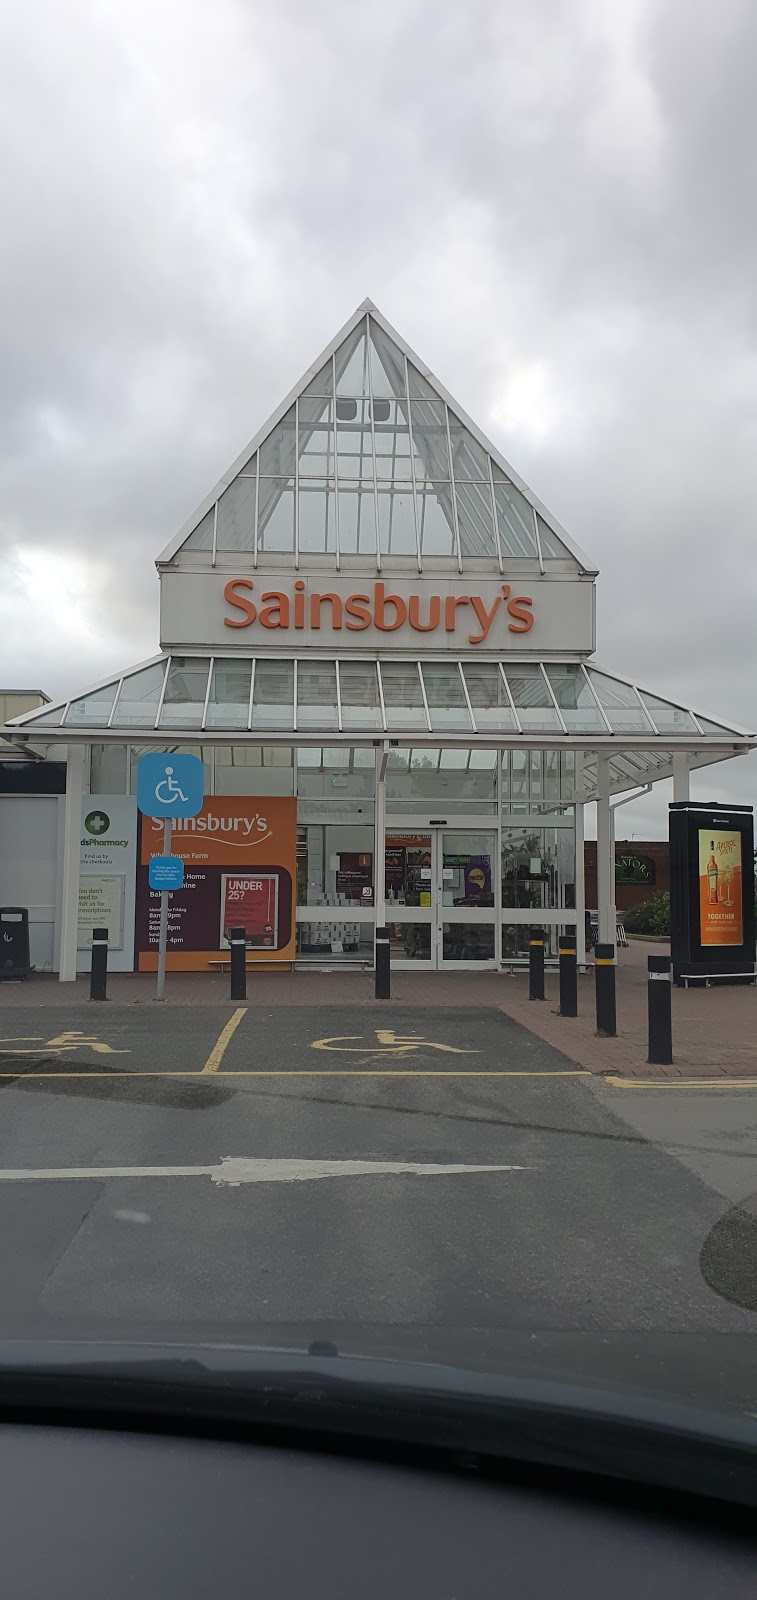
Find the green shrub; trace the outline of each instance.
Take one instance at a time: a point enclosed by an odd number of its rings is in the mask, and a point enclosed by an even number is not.
[[[668,892],[659,892],[640,904],[634,906],[622,914],[623,923],[628,932],[658,936],[670,936],[670,898]]]

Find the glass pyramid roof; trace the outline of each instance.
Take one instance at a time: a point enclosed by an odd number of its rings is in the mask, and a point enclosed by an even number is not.
[[[378,566],[404,556],[421,566],[431,558],[450,558],[462,571],[465,562],[479,558],[501,569],[523,559],[541,571],[559,561],[585,572],[595,570],[522,481],[369,301],[364,303],[161,556],[161,564],[172,560],[181,552],[214,560],[226,552],[296,564],[310,556],[332,557],[337,566],[356,556],[373,558]]]

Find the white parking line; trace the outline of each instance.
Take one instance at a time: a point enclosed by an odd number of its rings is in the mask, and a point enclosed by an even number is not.
[[[179,1167],[155,1166],[72,1167],[28,1169],[0,1169],[0,1182],[82,1180],[97,1181],[122,1178],[210,1177],[214,1184],[232,1186],[254,1183],[286,1183],[328,1178],[391,1175],[437,1176],[511,1172],[528,1170],[521,1166],[418,1163],[347,1160],[306,1160],[224,1157],[218,1165]]]

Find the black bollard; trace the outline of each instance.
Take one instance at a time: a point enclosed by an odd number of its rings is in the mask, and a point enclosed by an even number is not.
[[[107,995],[108,930],[104,928],[94,928],[93,935],[91,957],[90,1000],[99,1001],[106,1001]]]
[[[533,928],[531,932],[529,942],[529,1000],[545,1000],[544,979],[544,935],[543,930]]]
[[[596,1009],[597,1031],[600,1035],[612,1037],[616,1035],[615,949],[614,944],[596,944],[595,949]]]
[[[377,927],[375,938],[375,999],[390,999],[390,944],[389,931],[387,927]]]
[[[576,940],[578,929],[575,935],[559,935],[559,983],[560,995],[559,1012],[561,1016],[576,1017],[578,1013],[577,1002],[577,947]]]
[[[246,936],[244,927],[235,927],[230,929],[229,937],[230,949],[230,966],[231,972],[230,995],[231,1000],[246,1000]]]
[[[672,1049],[671,982],[671,958],[663,956],[649,956],[648,961],[648,1062],[652,1064],[669,1065],[673,1059]]]

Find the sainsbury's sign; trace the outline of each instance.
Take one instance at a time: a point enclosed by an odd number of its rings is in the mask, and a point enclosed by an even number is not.
[[[413,653],[478,649],[500,653],[589,652],[594,649],[594,591],[592,581],[557,581],[535,575],[521,581],[464,574],[453,578],[419,575],[380,577],[353,571],[350,575],[294,572],[202,573],[172,569],[161,573],[161,645],[175,649],[210,646],[221,649],[268,650],[338,647],[338,651],[402,648]]]
[[[295,580],[292,597],[284,590],[271,590],[264,581],[258,585],[257,604],[253,596],[256,585],[247,577],[229,580],[223,590],[229,611],[224,617],[224,627],[231,629],[249,628],[257,622],[261,628],[303,631],[307,623],[314,632],[324,627],[332,631],[363,632],[372,626],[383,633],[394,633],[406,623],[417,633],[432,633],[443,627],[446,633],[455,633],[458,626],[458,611],[465,609],[463,624],[472,629],[467,638],[468,644],[475,645],[485,640],[501,607],[506,607],[508,632],[527,633],[534,625],[533,600],[529,595],[512,595],[511,586],[505,583],[489,606],[479,594],[428,594],[423,601],[417,592],[406,596],[389,590],[382,580],[366,586],[364,592],[352,593],[343,598],[337,592],[312,590],[307,596],[305,580]]]

